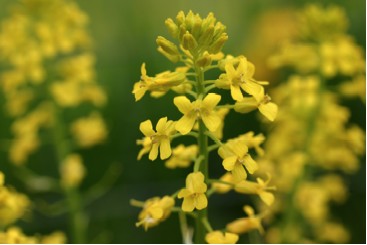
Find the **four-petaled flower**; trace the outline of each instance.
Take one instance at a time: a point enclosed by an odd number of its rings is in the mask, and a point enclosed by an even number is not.
[[[183,115],[176,123],[176,130],[185,135],[191,131],[196,121],[201,119],[209,131],[213,132],[217,130],[221,122],[221,118],[218,114],[214,109],[219,102],[221,98],[221,96],[214,93],[209,93],[203,100],[199,99],[191,103],[190,100],[184,96],[181,96],[174,98],[174,103]]]
[[[145,203],[142,211],[140,212],[139,217],[139,222],[136,223],[136,226],[143,226],[145,230],[152,227],[157,225],[161,222],[165,220],[170,214],[175,203],[173,198],[168,196],[164,196],[163,198],[155,197],[148,199]]]
[[[264,230],[261,224],[262,215],[255,215],[253,208],[247,205],[246,204],[243,208],[248,217],[240,218],[228,224],[227,223],[226,230],[228,231],[237,234],[241,234],[257,229],[262,235],[264,232]]]
[[[156,131],[153,130],[152,124],[150,120],[143,121],[140,125],[140,130],[145,136],[150,138],[151,142],[150,141],[151,147],[149,157],[150,160],[155,160],[158,155],[158,147],[160,151],[160,158],[163,160],[168,158],[171,154],[170,137],[175,131],[174,127],[175,123],[171,120],[167,121],[167,117],[159,119],[159,120],[156,126]],[[147,152],[146,146],[145,145],[143,149],[144,153]],[[140,158],[142,153],[139,153]]]
[[[267,174],[268,179],[265,181],[260,178],[256,178],[257,182],[256,182],[245,180],[236,183],[234,188],[237,192],[245,194],[255,194],[259,195],[260,199],[269,206],[274,202],[274,194],[268,191],[271,190],[276,190],[275,186],[268,186],[269,182],[270,182],[271,178],[270,174]]]
[[[235,234],[228,232],[217,231],[219,230],[215,231],[213,231],[209,233],[207,233],[205,239],[208,244],[236,244],[239,238],[237,234]]]
[[[186,179],[186,188],[180,190],[178,194],[178,198],[184,198],[182,205],[182,210],[186,212],[192,212],[195,208],[199,210],[201,210],[207,207],[208,201],[206,196],[205,193],[207,189],[207,186],[204,181],[204,175],[200,172],[195,172],[189,174]]]
[[[240,88],[249,94],[254,95],[260,94],[262,86],[259,84],[266,84],[263,82],[258,82],[254,80],[253,76],[255,72],[255,68],[253,64],[246,59],[245,57],[241,56],[238,64],[236,69],[233,62],[226,62],[225,69],[226,73],[221,75],[216,82],[216,86],[220,88],[226,89],[230,89],[232,98],[237,101],[241,101],[243,99],[243,95]]]
[[[231,171],[233,176],[234,182],[238,182],[247,178],[247,173],[243,166],[245,166],[247,170],[251,175],[259,168],[257,164],[248,153],[248,147],[244,144],[237,140],[231,140],[233,141],[228,141],[225,145],[219,148],[218,153],[223,159],[222,165],[227,171]]]

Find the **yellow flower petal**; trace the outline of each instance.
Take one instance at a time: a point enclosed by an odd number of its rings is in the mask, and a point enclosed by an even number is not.
[[[186,179],[186,187],[190,190],[195,193],[205,193],[207,189],[207,185],[204,182],[205,177],[204,176],[201,172],[196,172],[188,175]]]
[[[175,126],[175,129],[180,132],[180,133],[184,135],[190,132],[195,124],[196,118],[194,114],[187,114],[189,115],[185,115],[178,120]]]
[[[258,169],[258,164],[254,161],[250,155],[246,155],[244,158],[244,164],[249,173],[252,174]]]
[[[190,112],[192,109],[192,105],[189,99],[184,96],[179,96],[174,98],[174,103],[179,110],[182,114],[186,114]]]
[[[230,88],[231,96],[234,100],[239,101],[241,101],[243,99],[243,95],[239,86],[235,85],[237,86],[231,85]]]
[[[184,198],[191,195],[192,193],[192,192],[186,189],[181,189],[178,194],[178,197],[179,199]]]
[[[204,99],[202,102],[202,107],[209,110],[214,109],[217,104],[218,104],[221,99],[221,96],[217,94],[213,93],[209,93]]]
[[[278,110],[278,106],[275,104],[271,102],[265,104],[261,104],[259,107],[259,110],[265,117],[271,121],[274,121],[276,117]]]
[[[152,124],[150,120],[147,120],[141,123],[139,128],[142,133],[147,137],[149,137],[155,134],[155,130],[154,132]]]
[[[182,210],[186,212],[191,212],[193,211],[195,207],[194,203],[195,201],[193,196],[188,196],[190,197],[185,197],[182,204]]]
[[[206,242],[210,244],[235,244],[238,240],[239,238],[237,234],[235,234],[227,232],[224,233],[220,231],[213,231],[209,233],[208,233],[205,238]]]
[[[158,154],[158,144],[153,144],[149,154],[149,159],[153,161],[154,160],[157,158]]]
[[[199,210],[201,210],[207,207],[208,203],[208,202],[207,198],[205,194],[200,194],[196,196],[195,207]]]
[[[212,110],[212,113],[208,114],[203,114],[201,117],[205,125],[208,129],[209,131],[213,132],[217,130],[220,125],[222,121],[222,119],[216,114]]]
[[[225,170],[226,169],[228,171],[232,171],[237,160],[237,156],[232,156],[228,157],[224,159],[222,164]]]
[[[166,159],[171,156],[172,150],[171,151],[170,140],[167,138],[163,139],[162,139],[160,143],[160,157],[162,160]]]
[[[247,178],[247,174],[243,166],[241,166],[243,165],[238,163],[236,164],[235,164],[233,169],[232,172],[233,178],[235,182],[237,182],[243,180]]]
[[[164,132],[167,122],[167,117],[162,117],[164,118],[160,118],[156,126],[156,131],[161,133]]]
[[[263,191],[259,193],[259,196],[263,202],[269,206],[272,205],[273,201],[274,203],[274,195],[272,193],[264,191]]]
[[[148,209],[150,210],[149,211],[152,217],[156,219],[160,219],[163,215],[163,209],[160,207],[152,207]]]

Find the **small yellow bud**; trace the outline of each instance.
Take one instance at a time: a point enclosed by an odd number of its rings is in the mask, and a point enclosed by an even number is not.
[[[187,50],[192,51],[197,48],[198,44],[196,40],[195,39],[192,34],[187,31],[183,36],[183,39],[182,44],[183,48]]]
[[[214,32],[214,26],[212,23],[211,25],[205,28],[203,28],[203,32],[199,39],[199,43],[202,44],[208,44],[213,40]]]
[[[158,36],[157,40],[156,38],[156,42],[159,46],[158,51],[168,58],[170,60],[173,62],[178,62],[180,58],[180,55],[177,46],[173,43],[161,36]]]
[[[222,33],[220,37],[209,47],[208,51],[211,53],[215,54],[221,51],[222,48],[224,44],[228,39],[228,35],[226,33]]]
[[[206,51],[205,51],[203,55],[196,61],[196,64],[200,67],[205,67],[210,65],[212,61],[211,55]]]
[[[171,18],[168,18],[165,22],[165,24],[169,32],[173,38],[177,38],[178,36],[178,27]]]
[[[252,97],[244,97],[242,100],[235,103],[234,108],[235,111],[241,113],[247,113],[252,111],[258,108],[258,104],[254,98]]]

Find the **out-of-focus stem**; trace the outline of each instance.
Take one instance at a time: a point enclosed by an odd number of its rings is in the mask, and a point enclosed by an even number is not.
[[[83,210],[81,203],[80,195],[77,187],[71,187],[67,188],[63,188],[63,189],[66,200],[68,206],[70,217],[71,230],[72,238],[72,243],[76,243],[81,244],[86,243],[86,237],[87,223],[86,216]],[[54,124],[52,129],[53,131],[53,139],[59,167],[60,168],[63,161],[67,155],[71,153],[69,143],[66,139],[66,134],[62,122],[61,112],[59,110],[58,106],[54,104],[53,110],[54,112]]]

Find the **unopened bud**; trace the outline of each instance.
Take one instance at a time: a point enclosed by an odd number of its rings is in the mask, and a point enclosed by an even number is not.
[[[186,32],[183,37],[182,44],[183,48],[190,51],[194,50],[198,45],[195,39],[191,33],[187,32]]]
[[[235,103],[234,108],[235,111],[241,113],[247,113],[252,111],[258,108],[258,104],[256,100],[252,97],[245,97],[240,101]]]
[[[199,42],[201,44],[208,44],[212,41],[214,33],[214,26],[212,23],[211,25],[203,29],[203,32],[200,37]]]
[[[173,38],[177,38],[178,36],[178,27],[171,18],[168,18],[165,22],[165,24],[169,32]]]
[[[210,65],[212,61],[212,59],[210,55],[206,50],[203,55],[196,61],[196,64],[200,67],[205,67]]]
[[[156,38],[156,42],[163,51],[172,56],[179,56],[179,52],[177,46],[172,42],[161,36],[158,36],[157,40]]]
[[[221,51],[222,48],[224,44],[228,39],[228,35],[225,33],[224,33],[210,46],[208,51],[211,53],[215,54]]]

